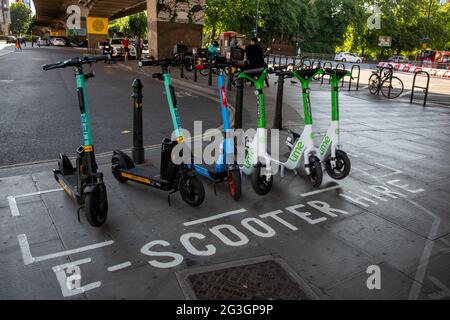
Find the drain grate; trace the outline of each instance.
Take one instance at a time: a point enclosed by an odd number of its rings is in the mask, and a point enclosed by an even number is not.
[[[186,270],[179,273],[177,275],[185,295],[188,299],[211,300],[306,300],[317,299],[317,296],[306,283],[293,272],[289,268],[281,259],[275,259],[272,257],[261,257],[259,258],[238,261],[204,268],[195,270]]]

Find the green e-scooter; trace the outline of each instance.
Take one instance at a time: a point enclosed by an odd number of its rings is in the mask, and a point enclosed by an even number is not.
[[[272,161],[271,157],[267,152],[267,136],[265,108],[265,99],[263,90],[266,77],[269,71],[269,68],[259,68],[240,72],[237,78],[247,80],[254,84],[255,88],[255,94],[257,97],[257,132],[248,146],[245,162],[241,168],[241,172],[246,175],[251,177],[252,186],[255,192],[259,195],[265,195],[269,193],[273,184],[273,177],[271,165]]]
[[[349,71],[337,69],[335,70],[327,68],[324,72],[331,76],[331,94],[332,116],[332,120],[327,132],[319,147],[319,157],[321,162],[325,164],[325,169],[330,177],[337,180],[341,180],[345,178],[349,175],[351,168],[351,163],[346,153],[341,149],[340,140],[340,131],[339,122],[340,118],[339,113],[339,83],[342,78],[346,76],[352,76]]]
[[[324,73],[323,69],[317,68],[313,69],[306,69],[293,71],[291,75],[300,81],[301,85],[304,114],[304,122],[305,126],[301,135],[290,130],[286,142],[291,151],[288,159],[285,163],[280,162],[278,163],[281,167],[281,176],[283,176],[285,168],[295,171],[303,165],[312,185],[317,188],[321,185],[323,177],[322,167],[321,162],[318,156],[318,151],[314,144],[313,121],[310,97],[310,83],[315,77]]]
[[[76,201],[80,207],[78,211],[78,220],[80,221],[79,211],[83,207],[89,224],[95,227],[101,227],[106,221],[108,209],[108,204],[106,188],[103,179],[103,173],[97,172],[98,168],[95,158],[94,148],[92,143],[86,89],[86,80],[95,77],[93,73],[84,74],[83,65],[90,64],[101,61],[107,61],[111,58],[108,55],[79,58],[75,58],[53,64],[44,65],[43,68],[46,71],[59,68],[74,67],[76,80],[79,104],[81,116],[82,131],[85,144],[77,149],[77,156],[75,169],[66,154],[61,154],[58,163],[58,169],[54,171],[54,177],[68,195]]]

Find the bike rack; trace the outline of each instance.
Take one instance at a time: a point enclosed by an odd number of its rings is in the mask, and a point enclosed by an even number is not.
[[[323,65],[323,69],[325,69],[329,66],[330,70],[331,69],[333,68],[333,64],[330,62],[325,62]],[[327,74],[322,74],[321,81],[321,85],[323,85],[324,79],[324,78],[326,75]],[[331,77],[332,76],[328,75],[329,85],[331,82]]]
[[[359,65],[353,65],[351,71],[351,76],[349,82],[349,86],[348,91],[352,91],[351,90],[353,75],[353,71],[356,67],[358,70],[358,74],[357,78],[356,91],[358,91],[359,90],[360,76],[361,69]]]
[[[335,69],[339,69],[339,66],[342,66],[342,70],[346,70],[346,67],[344,63],[339,63],[337,64]],[[346,77],[343,77],[341,81],[341,87],[345,86],[344,85],[344,78]]]
[[[423,89],[425,93],[425,95],[423,105],[425,107],[427,102],[428,94],[429,91],[430,77],[429,73],[425,71],[416,71],[414,75],[412,88],[410,101],[411,105],[413,103],[414,95],[414,91],[416,88]],[[416,76],[420,74],[425,74],[427,77],[427,82],[426,87],[416,86]]]

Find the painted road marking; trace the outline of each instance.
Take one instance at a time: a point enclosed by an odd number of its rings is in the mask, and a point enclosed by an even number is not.
[[[111,272],[117,271],[128,267],[132,265],[131,262],[128,261],[114,266],[112,266],[107,268],[108,271]]]
[[[9,196],[7,197],[11,213],[11,214],[13,217],[17,217],[21,215],[20,214],[18,209],[17,204],[15,197],[11,196]]]
[[[306,193],[301,194],[302,197],[307,197],[318,194],[334,190],[342,188],[341,187],[340,185],[336,185],[336,186],[331,187],[318,190]]]
[[[92,250],[111,245],[115,242],[112,240],[107,241],[78,248],[59,252],[42,256],[36,257],[32,256],[30,248],[26,234],[21,234],[17,236],[25,266],[36,262],[38,262],[53,259],[59,257],[66,256],[83,252]]]
[[[45,194],[57,192],[62,191],[64,190],[61,188],[57,188],[59,189],[54,189],[42,191],[40,191],[32,193],[25,194],[19,195],[14,196],[14,198],[21,198],[28,197],[32,196]]]
[[[182,225],[186,226],[190,226],[200,224],[206,222],[217,220],[221,219],[222,218],[238,214],[243,213],[247,211],[246,209],[241,209],[239,210],[231,211],[216,215],[201,219],[187,222]]]
[[[384,168],[392,171],[393,172],[380,177],[378,178],[384,178],[390,176],[396,175],[398,174],[402,174],[403,172],[403,171],[396,169],[393,168],[386,165],[385,165],[379,163],[374,163],[379,166],[384,167]]]
[[[8,196],[7,198],[12,216],[16,217],[20,216],[20,213],[17,204],[16,199],[21,198],[51,193],[60,191],[64,191],[60,187],[59,189],[55,189],[25,194],[14,196]]]

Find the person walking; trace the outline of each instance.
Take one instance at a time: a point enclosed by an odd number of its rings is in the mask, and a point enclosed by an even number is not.
[[[218,46],[219,48],[219,43],[216,41],[214,41],[208,48],[208,53],[210,58],[213,59],[219,56],[219,51]]]
[[[21,41],[18,37],[16,40],[15,47],[15,51],[22,51],[21,42]]]
[[[141,61],[141,57],[142,51],[141,46],[142,48],[142,39],[139,37],[138,37],[135,43],[136,48],[137,60],[140,61]]]

